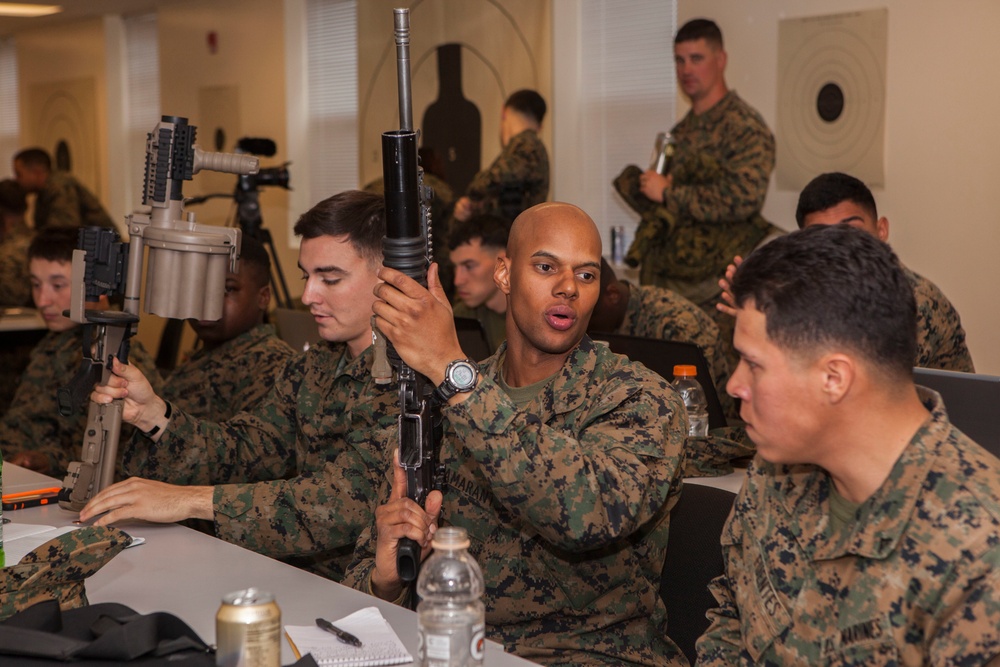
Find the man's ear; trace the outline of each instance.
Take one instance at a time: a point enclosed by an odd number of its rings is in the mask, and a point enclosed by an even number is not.
[[[502,253],[497,258],[494,274],[494,281],[500,290],[506,295],[510,295],[510,260],[506,255]]]
[[[259,289],[257,304],[259,309],[266,312],[269,308],[271,300],[271,288],[269,284],[266,284]]]
[[[613,306],[618,306],[622,301],[624,297],[624,292],[619,281],[613,281],[607,285],[604,291],[604,299],[607,304]]]
[[[876,225],[876,230],[879,240],[887,243],[889,236],[889,220],[884,216],[877,220]]]
[[[838,403],[846,397],[857,380],[857,370],[855,362],[850,356],[840,353],[835,353],[824,356],[819,362],[823,385],[822,390],[832,404]]]

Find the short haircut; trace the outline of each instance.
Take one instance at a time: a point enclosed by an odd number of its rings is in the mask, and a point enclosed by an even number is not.
[[[257,288],[263,287],[269,283],[271,266],[269,254],[261,242],[255,238],[244,234],[241,241],[240,260],[240,271],[249,270],[253,272]]]
[[[19,215],[24,214],[27,209],[27,204],[26,191],[15,181],[11,179],[0,180],[0,213],[6,213]]]
[[[39,147],[33,147],[22,150],[15,155],[14,159],[23,163],[28,166],[41,166],[51,172],[52,166],[51,158],[47,151]]]
[[[449,250],[456,250],[459,246],[479,239],[481,247],[488,247],[500,250],[506,249],[509,235],[510,223],[494,215],[486,214],[473,217],[466,221],[458,223],[449,233],[448,244]]]
[[[55,226],[51,227],[47,226],[35,234],[28,248],[27,257],[29,262],[36,258],[50,261],[71,263],[73,258],[73,251],[78,248],[79,242],[80,227]]]
[[[888,245],[862,230],[840,224],[813,226],[782,236],[755,250],[739,267],[732,282],[732,291],[737,305],[742,308],[751,298],[755,308],[765,315],[768,339],[791,351],[807,353],[835,346],[846,346],[893,378],[911,377],[917,354],[916,329],[916,308],[913,290],[896,257]]]
[[[722,33],[719,27],[714,21],[702,18],[693,19],[684,24],[677,32],[674,39],[674,45],[684,42],[695,41],[703,38],[707,43],[719,49],[724,48]]]
[[[527,89],[522,89],[511,94],[507,99],[504,105],[505,108],[510,108],[533,119],[536,123],[541,124],[547,111],[547,106],[545,101],[540,94],[533,90]]]
[[[353,248],[373,266],[381,264],[383,260],[382,247],[386,231],[384,198],[379,195],[358,190],[348,190],[321,201],[301,216],[294,226],[294,233],[304,239],[310,239],[322,236],[347,236]]]
[[[800,194],[795,215],[799,228],[805,227],[805,218],[814,213],[825,211],[847,201],[856,204],[870,214],[873,220],[878,220],[876,204],[871,191],[862,181],[850,175],[838,172],[823,173],[809,182]]]

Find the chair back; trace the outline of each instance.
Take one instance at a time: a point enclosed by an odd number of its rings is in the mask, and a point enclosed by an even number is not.
[[[694,665],[696,660],[695,644],[698,638],[708,629],[709,623],[705,615],[708,610],[718,605],[708,589],[709,582],[725,572],[720,541],[722,530],[733,506],[736,495],[726,490],[696,483],[684,482],[680,499],[671,512],[668,546],[661,578],[660,593],[667,610],[667,634]]]

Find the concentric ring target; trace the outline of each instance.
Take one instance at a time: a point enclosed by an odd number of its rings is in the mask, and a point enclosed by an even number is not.
[[[782,21],[779,30],[779,85],[777,134],[779,187],[798,190],[817,174],[829,171],[845,171],[873,185],[883,181],[884,128],[886,89],[885,70],[885,11],[877,11],[836,16]],[[872,30],[871,19],[862,22],[861,17],[882,18],[883,31]]]

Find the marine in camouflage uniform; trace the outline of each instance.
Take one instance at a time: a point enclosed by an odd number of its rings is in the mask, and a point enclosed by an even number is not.
[[[398,415],[397,385],[376,385],[370,376],[372,348],[351,360],[344,345],[321,342],[291,359],[274,379],[274,387],[251,412],[243,412],[222,424],[198,419],[176,408],[159,442],[138,437],[125,453],[124,468],[129,474],[177,484],[212,484],[216,536],[269,556],[291,558],[291,562],[338,581],[350,560],[357,537],[371,520],[371,503],[383,478],[388,456],[379,448],[387,439],[378,432],[394,425]]]
[[[213,349],[200,348],[185,362],[176,368],[164,382],[162,397],[195,418],[224,421],[243,411],[250,410],[266,396],[273,386],[273,382],[295,351],[289,345],[277,337],[271,324],[260,324]]]
[[[901,267],[913,288],[917,307],[917,336],[918,354],[916,366],[927,368],[975,373],[973,362],[965,341],[965,334],[958,312],[939,288],[932,282],[905,267]]]
[[[31,306],[31,288],[27,264],[27,250],[33,236],[33,232],[22,219],[6,230],[0,242],[0,308],[7,307],[20,307]]]
[[[467,189],[466,195],[474,205],[477,214],[491,214],[511,222],[523,211],[547,199],[549,188],[549,162],[547,150],[535,130],[526,129],[511,138],[489,168],[476,174]]]
[[[526,404],[518,405],[502,386],[501,370],[507,345],[480,365],[482,378],[468,400],[442,410],[446,423],[441,459],[446,467],[446,488],[441,523],[466,528],[471,538],[470,551],[484,572],[487,635],[521,657],[543,664],[585,665],[626,664],[662,665],[687,663],[667,634],[666,610],[657,592],[668,538],[669,512],[680,494],[680,464],[686,427],[683,404],[664,379],[585,337],[556,374]],[[343,582],[368,592],[374,561],[374,525],[359,540],[357,557]],[[389,497],[389,488],[383,488],[382,503]]]
[[[775,228],[760,215],[775,160],[774,138],[759,113],[747,104],[733,91],[729,91],[719,102],[700,115],[689,112],[670,132],[676,148],[668,171],[674,182],[665,192],[664,204],[653,202],[641,193],[639,185],[640,168],[630,164],[613,184],[629,206],[641,215],[639,226],[626,257],[627,264],[640,267],[640,283],[669,287],[713,314],[715,302],[721,291],[716,283],[735,255],[745,256]]]
[[[971,665],[1000,664],[1000,462],[952,426],[938,394],[923,388],[919,395],[931,414],[903,452],[882,486],[856,510],[854,521],[839,531],[830,524],[832,483],[826,471],[811,465],[782,466],[755,459],[722,536],[726,570],[710,587],[720,606],[709,615],[713,625],[698,643],[699,665]]]
[[[37,193],[34,214],[36,230],[48,226],[98,226],[114,229],[115,225],[96,196],[71,175],[61,171],[52,171],[43,188]]]
[[[482,325],[491,354],[495,352],[506,338],[506,313],[498,313],[489,308],[484,304],[473,309],[458,300],[453,306],[453,313],[455,317],[475,319]]]
[[[74,415],[67,417],[60,415],[57,394],[59,389],[67,385],[77,372],[82,362],[83,326],[77,326],[62,332],[49,332],[38,344],[32,352],[29,364],[22,377],[10,406],[0,423],[0,446],[5,460],[14,453],[29,450],[43,453],[49,458],[49,469],[44,473],[62,479],[70,462],[81,460],[83,436],[87,421],[87,401],[80,405]],[[161,384],[152,358],[134,337],[130,342],[129,362],[141,370],[156,388]],[[121,436],[123,443],[131,433],[131,427],[123,423]]]
[[[680,295],[668,289],[651,286],[630,286],[629,298],[624,321],[615,333],[647,338],[692,343],[699,346],[705,353],[712,373],[712,378],[727,415],[737,417],[734,401],[725,391],[730,371],[724,354],[720,348],[719,331],[713,320],[702,310]]]

